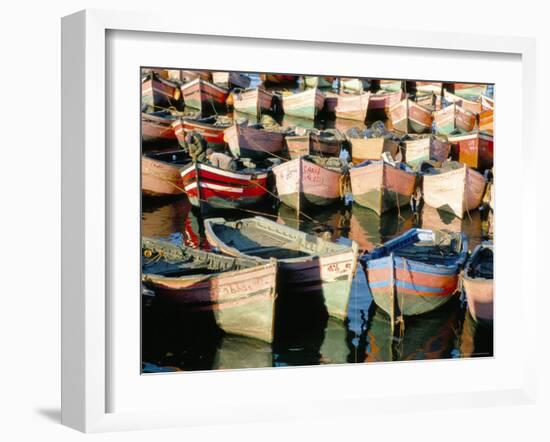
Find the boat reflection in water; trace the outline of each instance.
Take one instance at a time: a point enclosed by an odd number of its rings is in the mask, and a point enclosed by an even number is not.
[[[493,327],[492,323],[476,322],[468,310],[466,313],[459,344],[460,357],[488,357],[493,356]]]
[[[392,338],[389,316],[379,308],[375,307],[375,311],[370,320],[367,330],[367,337],[368,345],[364,360],[366,362],[396,361],[451,358],[459,356],[456,347],[460,325],[460,320],[463,310],[457,297],[441,308],[418,317],[408,317],[405,326],[403,336],[398,338]]]

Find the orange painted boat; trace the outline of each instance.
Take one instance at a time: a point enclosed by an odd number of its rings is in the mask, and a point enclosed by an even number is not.
[[[377,161],[367,161],[356,166],[350,169],[351,188],[354,202],[364,207],[366,207],[374,211],[379,215],[387,211],[409,204],[412,196],[416,188],[416,173],[403,163],[390,164],[382,160]]]
[[[144,145],[153,146],[172,145],[177,144],[176,136],[173,129],[172,124],[175,121],[173,116],[167,110],[154,113],[146,113],[142,112],[141,117],[141,125],[142,141]]]
[[[294,209],[299,210],[305,207],[330,205],[340,200],[342,196],[341,184],[342,176],[342,166],[338,159],[334,159],[333,164],[337,164],[338,167],[326,167],[322,166],[322,158],[311,156],[298,158],[278,165],[273,168],[273,173],[275,177],[278,196],[282,203]]]
[[[492,241],[485,241],[475,248],[465,267],[463,277],[463,286],[467,301],[468,309],[474,320],[493,321],[493,288],[494,284],[493,275],[493,260],[494,254]]]
[[[182,85],[181,90],[184,100],[185,106],[200,110],[203,114],[208,113],[214,113],[226,111],[226,102],[229,93],[227,89],[216,85],[200,78],[198,78]]]
[[[394,159],[399,151],[399,144],[391,139],[382,137],[367,138],[361,137],[353,137],[348,134],[347,139],[351,146],[351,156],[353,164],[358,164],[368,160],[379,160],[384,152],[389,152]]]
[[[234,124],[224,130],[224,139],[227,143],[233,156],[237,158],[249,158],[259,160],[274,157],[281,156],[284,148],[284,133],[266,130],[262,124],[248,125],[242,125]]]
[[[342,94],[338,96],[335,111],[336,118],[355,120],[363,122],[366,118],[370,99],[370,92],[355,95],[349,94]]]
[[[456,131],[463,132],[469,132],[474,129],[476,122],[476,115],[459,106],[456,102],[434,113],[434,117],[436,133],[447,135]]]
[[[175,151],[161,152],[153,152],[142,155],[141,164],[141,185],[143,194],[149,196],[163,196],[180,195],[185,193],[181,180],[180,173],[180,169],[191,161],[187,154],[180,149]]]
[[[425,203],[434,208],[444,211],[452,213],[459,218],[463,218],[465,213],[476,209],[480,206],[485,191],[486,181],[483,175],[463,164],[455,161],[444,162],[442,167],[431,168],[423,172],[422,177],[422,194]]]
[[[425,133],[431,131],[432,121],[432,112],[429,110],[419,105],[410,99],[406,98],[399,103],[391,107],[389,111],[393,128],[397,131],[404,133],[414,132],[417,133]]]
[[[173,309],[192,313],[211,312],[218,326],[227,333],[258,339],[271,343],[274,335],[275,301],[276,297],[277,265],[276,260],[268,260],[264,263],[259,263],[255,260],[241,257],[229,257],[146,237],[142,239],[142,283],[153,292],[159,303],[164,304]]]
[[[489,169],[493,166],[494,145],[493,136],[486,134],[482,134],[478,132],[469,133],[469,134],[448,136],[448,140],[453,146],[453,159],[458,161],[478,170],[483,171]]]

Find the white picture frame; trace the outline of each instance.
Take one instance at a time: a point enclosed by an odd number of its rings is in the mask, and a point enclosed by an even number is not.
[[[195,37],[224,36],[247,39],[269,39],[290,47],[295,42],[308,42],[389,48],[408,48],[477,53],[512,54],[521,58],[521,147],[522,158],[534,154],[535,44],[533,39],[503,36],[493,37],[448,33],[396,30],[390,34],[368,27],[358,28],[335,24],[329,36],[320,28],[312,26],[264,27],[249,21],[236,27],[214,16],[208,21],[187,22],[184,27],[178,16],[93,10],[86,10],[63,18],[62,25],[62,355],[62,423],[85,432],[208,424],[199,407],[195,414],[158,410],[125,412],[109,411],[109,392],[112,387],[109,377],[112,355],[108,338],[111,321],[107,291],[109,270],[113,257],[108,254],[110,212],[109,161],[106,126],[111,111],[107,108],[107,32],[146,32]],[[533,403],[535,396],[535,323],[522,316],[525,347],[521,370],[510,384],[497,389],[407,395],[394,390],[376,400],[376,404],[361,400],[361,395],[333,400],[310,399],[311,408],[307,410],[299,406],[285,409],[275,406],[244,415],[241,421],[335,414],[359,414],[405,410],[414,403],[415,409],[464,408],[475,402],[477,406]],[[526,257],[534,253],[534,244],[523,241],[520,248],[521,272],[521,295],[517,302],[520,310],[536,304],[536,279],[527,277]],[[535,207],[536,192],[522,187],[518,191],[524,207]],[[240,403],[242,410],[255,409],[253,404]],[[522,162],[522,173],[527,174],[527,162]],[[299,374],[283,370],[287,378]],[[435,370],[445,370],[440,363]],[[236,422],[227,415],[226,422]],[[395,364],[391,370],[402,370]],[[331,367],[337,371],[344,367]]]

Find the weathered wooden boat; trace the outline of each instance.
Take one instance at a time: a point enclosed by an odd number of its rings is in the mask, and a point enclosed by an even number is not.
[[[181,100],[181,94],[177,84],[176,83],[162,77],[156,73],[152,71],[144,77],[143,77],[141,86],[142,104],[142,111],[151,113],[160,110],[168,109],[170,106],[179,107]]]
[[[205,81],[212,82],[212,74],[210,71],[190,70],[180,70],[180,78],[183,83],[190,82],[198,78],[200,78]]]
[[[355,120],[363,122],[366,118],[370,99],[370,91],[365,93],[357,94],[340,94],[337,99],[337,103],[334,110],[337,118]]]
[[[204,220],[206,236],[211,246],[228,255],[255,259],[260,263],[267,263],[268,258],[276,258],[278,266],[278,296],[284,298],[290,292],[294,298],[297,294],[322,294],[329,314],[342,320],[346,317],[351,285],[357,262],[357,246],[354,242],[342,239],[342,243],[335,243],[277,223],[262,217],[256,217],[231,222],[219,217]],[[289,287],[293,290],[285,289]]]
[[[493,260],[494,254],[492,241],[484,241],[475,248],[470,258],[466,263],[463,275],[463,286],[466,296],[468,309],[475,320],[493,321]]]
[[[390,93],[384,91],[380,91],[373,94],[371,92],[369,99],[369,110],[376,111],[385,111],[389,114],[389,109],[393,106],[400,102],[404,96],[403,91],[398,91]]]
[[[320,88],[328,88],[332,87],[335,77],[325,76],[304,76],[304,83],[306,87],[311,88],[319,87]]]
[[[357,78],[340,78],[339,83],[340,88],[341,92],[356,93],[361,93],[370,86],[368,80]]]
[[[403,89],[403,80],[390,79],[388,80],[371,80],[371,85],[376,89],[380,89],[387,92],[394,92],[399,91]]]
[[[224,138],[224,130],[232,125],[232,120],[225,117],[217,116],[210,116],[212,117],[198,118],[186,117],[177,119],[172,123],[172,127],[180,145],[184,145],[186,135],[192,132],[196,133],[202,136],[209,146],[217,149],[222,147],[225,145]]]
[[[422,193],[425,203],[434,208],[452,213],[457,217],[462,218],[466,212],[476,209],[481,203],[485,189],[486,181],[483,175],[463,164],[455,161],[448,161],[443,163],[442,167],[430,168],[422,172]]]
[[[395,141],[388,137],[383,136],[370,138],[352,136],[348,133],[346,137],[351,147],[351,156],[353,164],[358,164],[368,160],[379,160],[384,152],[389,152],[394,158],[399,151],[399,144]]]
[[[457,83],[453,83],[453,91],[455,95],[464,98],[478,98],[482,96],[487,94],[488,88],[488,84],[479,84]]]
[[[255,89],[242,90],[238,90],[232,93],[233,101],[233,106],[236,111],[256,116],[259,116],[262,112],[271,110],[273,106],[273,94],[262,88],[253,88]]]
[[[142,155],[141,164],[141,183],[142,193],[149,196],[162,196],[179,195],[185,193],[181,182],[180,173],[180,169],[191,161],[185,152],[180,149],[175,151],[152,152]]]
[[[268,196],[267,183],[269,168],[243,167],[236,171],[229,171],[204,163],[193,163],[181,169],[180,173],[182,185],[192,205],[199,208],[201,212],[206,213],[215,209],[238,209],[252,206],[259,203]]]
[[[275,260],[267,260],[263,263],[259,263],[255,260],[241,257],[228,257],[145,237],[142,241],[142,281],[145,286],[153,290],[159,301],[183,311],[194,312],[212,312],[218,326],[227,333],[250,337],[272,343],[274,331],[276,272],[277,265]]]
[[[424,93],[422,94],[418,94],[414,96],[414,102],[428,110],[432,112],[439,111],[441,108],[441,97],[436,95],[433,93]]]
[[[351,188],[354,202],[360,205],[371,209],[379,215],[387,211],[410,204],[411,197],[415,191],[416,187],[416,173],[404,163],[391,164],[382,160],[374,161],[368,160],[350,169]]]
[[[389,111],[392,124],[394,129],[400,132],[405,133],[413,132],[418,133],[423,133],[430,132],[432,124],[432,112],[416,103],[410,99],[407,98],[392,106]]]
[[[482,134],[477,132],[461,135],[453,135],[448,137],[448,141],[453,145],[453,159],[465,164],[480,171],[493,167],[494,144],[493,137],[487,134]]]
[[[450,104],[454,103],[459,105],[464,109],[476,115],[480,113],[482,109],[482,105],[480,101],[469,100],[463,97],[458,96],[451,93],[444,89],[444,98],[446,103]]]
[[[142,143],[149,145],[154,145],[158,146],[170,144],[177,144],[176,136],[172,124],[175,120],[174,116],[169,111],[159,111],[152,113],[141,112],[141,125]]]
[[[282,203],[299,211],[306,207],[317,206],[327,206],[340,200],[343,195],[342,188],[343,166],[341,161],[337,158],[326,159],[313,156],[304,156],[278,165],[273,168],[278,196]]]
[[[481,100],[482,110],[479,115],[479,131],[485,134],[493,136],[493,124],[494,102],[489,98],[482,95]]]
[[[434,113],[433,118],[434,116],[435,127],[436,133],[447,135],[456,132],[469,132],[474,129],[476,122],[476,115],[464,109],[456,103],[453,103],[448,106]]]
[[[303,118],[314,119],[321,110],[322,110],[324,102],[324,95],[317,87],[300,92],[287,94],[282,94],[282,107],[285,114]]]
[[[226,102],[229,93],[227,89],[220,87],[201,78],[196,79],[184,84],[180,87],[185,105],[186,106],[199,110],[204,114],[222,112],[226,110]]]
[[[312,155],[329,156],[333,156],[338,157],[346,138],[336,129],[318,130],[314,129],[310,131],[310,151]]]
[[[238,87],[239,88],[247,88],[250,84],[250,78],[246,75],[242,73],[233,71],[231,72],[212,72],[212,82],[217,85],[226,88]]]
[[[224,131],[224,139],[227,143],[232,154],[238,158],[249,158],[259,160],[271,157],[276,157],[282,154],[284,147],[284,133],[279,131],[274,131],[266,130],[262,124],[246,125],[233,124]]]
[[[360,260],[366,275],[368,285],[377,306],[389,314],[392,321],[401,316],[410,316],[422,314],[436,309],[450,300],[457,293],[459,274],[468,254],[468,239],[464,234],[429,230],[414,228],[363,255]]]
[[[294,83],[298,82],[299,76],[286,74],[273,74],[260,74],[260,79],[263,83],[275,85]]]
[[[407,88],[407,92],[416,95],[427,94],[432,93],[437,96],[441,96],[443,92],[443,82],[413,81],[407,81],[406,84]]]
[[[305,130],[298,133],[285,136],[285,143],[288,156],[291,160],[299,158],[306,155],[309,155],[311,147],[310,132]]]
[[[450,143],[444,138],[431,135],[409,135],[409,138],[405,141],[404,158],[405,162],[410,166],[417,169],[424,161],[433,161],[440,163],[448,159],[451,147]]]

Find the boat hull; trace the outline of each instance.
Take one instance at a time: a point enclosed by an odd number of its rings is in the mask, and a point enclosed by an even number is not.
[[[142,113],[141,122],[141,131],[143,143],[149,145],[156,145],[177,144],[176,135],[172,126],[174,120],[169,118],[164,118],[149,114]]]
[[[318,206],[328,206],[340,200],[341,196],[341,190],[340,190],[342,174],[336,171],[325,168],[304,159],[300,158],[279,165],[273,168],[273,172],[275,176],[277,190],[280,201],[284,204],[294,209],[299,210],[305,207]]]
[[[389,152],[394,158],[399,151],[399,145],[395,142],[389,139],[386,139],[382,137],[372,138],[350,138],[347,138],[351,145],[351,155],[353,164],[359,164],[367,160],[379,160],[384,152]]]
[[[194,163],[182,169],[180,174],[182,185],[192,205],[204,212],[215,209],[237,209],[251,206],[259,203],[267,197],[267,173],[265,172],[255,174],[227,171],[202,163]]]
[[[181,90],[185,105],[192,108],[199,110],[203,113],[214,113],[226,111],[226,101],[228,97],[228,89],[222,88],[200,78],[194,80],[181,86]]]
[[[447,267],[439,267],[404,258],[390,256],[367,261],[364,268],[370,290],[377,306],[392,316],[393,301],[394,297],[399,310],[404,316],[411,316],[423,314],[436,309],[448,302],[457,293],[459,266]]]
[[[489,135],[474,133],[460,136],[450,136],[448,139],[450,143],[454,146],[454,159],[469,166],[470,167],[482,171],[486,169],[490,169],[493,165],[494,146],[493,137]]]
[[[282,97],[282,104],[283,110],[286,115],[309,119],[314,119],[322,109],[324,104],[324,94],[316,88]]]
[[[265,159],[271,157],[277,157],[281,155],[284,148],[284,134],[277,132],[273,132],[253,127],[235,124],[224,130],[224,139],[229,146],[231,153],[236,157],[245,158],[249,158],[257,160]]]
[[[432,160],[440,163],[444,161],[449,157],[451,146],[449,143],[432,136],[427,136],[420,138],[405,141],[405,162],[412,167],[418,167],[422,162]]]
[[[250,82],[250,78],[243,74],[236,72],[212,72],[212,82],[217,85],[226,88],[230,87],[234,87],[245,88],[249,86]]]
[[[432,112],[425,108],[408,99],[406,99],[391,107],[389,111],[392,124],[395,130],[404,133],[408,133],[412,132],[417,133],[426,133],[431,131],[432,119]]]
[[[387,211],[409,204],[416,187],[416,174],[405,171],[392,166],[382,161],[359,167],[355,167],[350,170],[351,187],[354,201],[358,204],[374,211],[379,215]]]
[[[367,114],[370,98],[370,93],[364,93],[366,94],[354,95],[347,95],[343,94],[338,96],[335,110],[335,114],[337,118],[347,119],[357,121],[365,121]]]
[[[153,112],[173,106],[177,106],[179,103],[179,91],[177,91],[177,85],[169,81],[159,78],[150,78],[142,83],[142,110],[149,112]]]
[[[445,108],[434,113],[434,118],[436,133],[446,135],[457,130],[461,132],[469,132],[474,129],[476,122],[476,116],[470,112],[466,110],[454,103]]]
[[[262,111],[267,111],[272,109],[273,98],[272,94],[263,89],[259,88],[242,92],[237,92],[233,94],[233,105],[235,110],[251,115],[259,116]]]
[[[181,165],[171,164],[167,162],[157,160],[143,155],[141,161],[141,171],[142,177],[141,181],[142,193],[148,196],[164,196],[181,195],[185,192],[181,183],[180,174]]]
[[[484,177],[476,171],[466,166],[461,168],[450,170],[437,174],[423,176],[422,192],[425,203],[432,207],[443,211],[452,213],[459,218],[463,218],[464,214],[468,211],[478,208],[481,203],[485,189],[486,182]]]
[[[195,120],[185,118],[180,120],[176,120],[172,125],[176,137],[180,145],[184,145],[186,135],[192,131],[202,136],[209,146],[218,149],[225,146],[224,135],[224,131],[226,127],[205,123]]]

